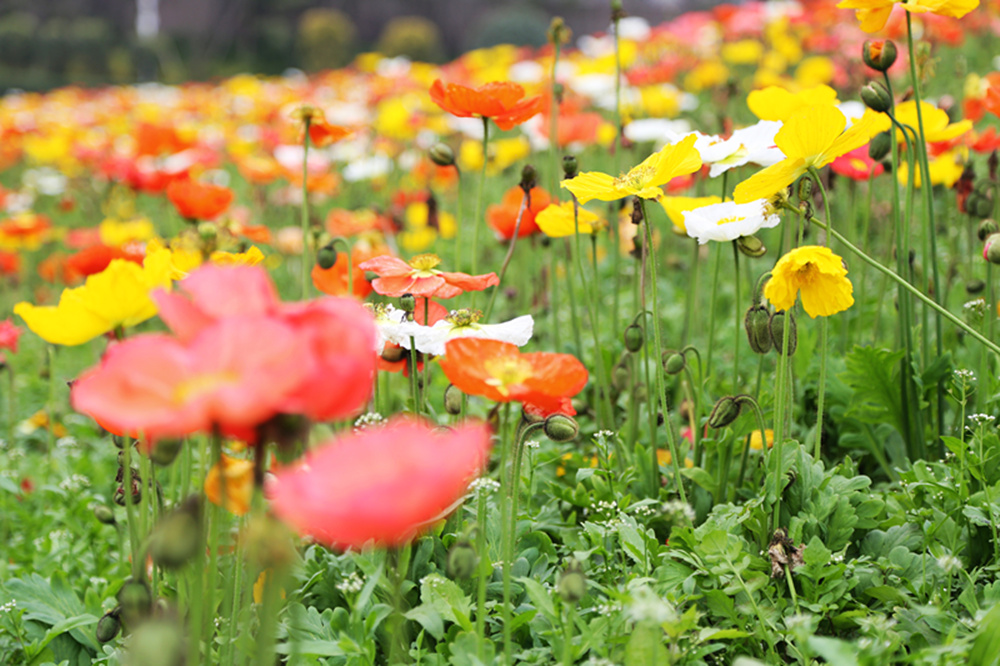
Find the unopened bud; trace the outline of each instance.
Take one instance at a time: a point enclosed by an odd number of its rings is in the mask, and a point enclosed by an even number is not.
[[[446,144],[438,142],[429,149],[429,156],[433,163],[442,167],[451,166],[455,164],[455,156],[451,147]]]
[[[156,442],[153,447],[150,453],[150,458],[153,463],[160,466],[168,466],[175,460],[182,447],[183,443],[183,439],[164,439]]]
[[[985,288],[985,281],[977,279],[973,279],[968,282],[965,287],[968,294],[973,295],[981,293]]]
[[[97,625],[96,632],[96,637],[99,643],[103,644],[111,641],[117,636],[121,629],[121,623],[119,617],[121,611],[120,607],[116,607],[101,617]]]
[[[149,615],[152,605],[152,595],[146,583],[142,581],[137,581],[131,578],[123,584],[117,596],[121,617],[130,628],[134,626]]]
[[[578,162],[576,157],[572,155],[564,155],[562,164],[565,178],[570,179],[574,178],[578,172]]]
[[[94,509],[95,516],[100,523],[107,525],[115,525],[116,521],[113,510],[110,507],[103,505],[97,505]]]
[[[630,382],[631,376],[628,368],[623,364],[617,364],[612,371],[612,384],[615,389],[619,391],[624,390]]]
[[[336,264],[338,257],[338,252],[332,244],[327,244],[321,248],[317,253],[317,263],[320,268],[324,270],[328,270]]]
[[[467,539],[462,539],[454,543],[448,553],[447,566],[447,573],[450,578],[462,580],[470,578],[474,573],[479,560],[476,552],[471,543]]]
[[[708,422],[709,427],[716,429],[725,427],[732,423],[740,415],[741,405],[734,397],[726,396],[717,401],[709,417]]]
[[[967,209],[978,218],[987,218],[994,213],[994,204],[993,200],[986,196],[979,196],[974,198],[970,196],[970,198],[967,202]]]
[[[213,222],[203,222],[198,224],[197,229],[199,235],[203,242],[208,242],[215,241],[218,235],[218,228]]]
[[[897,49],[894,43],[890,40],[868,40],[863,44],[862,51],[863,60],[868,67],[880,72],[885,72],[893,65],[897,58]]]
[[[537,181],[537,173],[535,169],[532,165],[528,164],[523,167],[522,171],[521,180],[519,184],[520,188],[526,193],[530,192],[534,188],[536,187]]]
[[[770,329],[770,313],[764,305],[754,305],[746,312],[744,324],[750,347],[755,353],[766,354],[772,347],[772,339]]]
[[[860,96],[865,105],[876,112],[888,112],[892,107],[893,101],[891,96],[885,86],[881,82],[875,81],[870,82],[861,89]]]
[[[571,31],[566,25],[562,17],[557,16],[552,19],[548,32],[548,38],[550,44],[557,45],[567,44],[571,35]]]
[[[983,255],[986,260],[993,264],[1000,264],[1000,233],[990,235],[986,240],[984,247]]]
[[[255,517],[251,519],[241,536],[245,554],[248,563],[257,570],[273,569],[282,570],[288,567],[294,560],[296,556],[295,548],[289,528],[271,516],[266,515]]]
[[[624,330],[624,343],[627,350],[632,353],[636,353],[642,349],[644,342],[644,333],[642,328],[636,324],[631,324]]]
[[[444,405],[447,413],[453,415],[457,415],[461,413],[463,392],[452,384],[449,384],[444,393]]]
[[[181,629],[172,622],[161,619],[144,623],[132,633],[126,653],[122,663],[128,666],[183,666],[185,661],[184,652],[184,638]]]
[[[411,293],[406,293],[401,296],[399,301],[400,309],[407,313],[413,313],[416,308],[416,298]]]
[[[784,338],[785,311],[780,311],[771,315],[769,327],[771,334],[773,346],[779,354],[782,354]],[[788,356],[794,355],[797,345],[797,330],[794,315],[789,311],[787,315],[789,327],[787,349]]]
[[[810,199],[812,194],[813,186],[812,178],[803,178],[799,180],[797,191],[797,198],[801,201],[806,201]]]
[[[994,219],[988,218],[981,221],[977,229],[977,233],[979,240],[984,241],[988,237],[993,234],[1000,232],[1000,228]]]
[[[562,414],[554,414],[545,419],[543,428],[546,435],[549,439],[555,442],[565,442],[570,441],[576,438],[579,432],[579,426],[573,418]]]
[[[683,371],[686,365],[685,357],[681,354],[676,352],[666,352],[663,362],[663,369],[666,374],[671,375],[676,375]]]
[[[194,495],[185,500],[161,520],[150,535],[149,552],[154,562],[165,569],[178,569],[197,554],[201,546],[201,501],[199,496]]]
[[[880,161],[886,158],[891,150],[892,142],[891,135],[887,132],[881,132],[873,137],[869,143],[868,150],[869,157],[876,161]]]
[[[565,603],[572,604],[576,604],[586,595],[587,587],[587,579],[580,564],[575,558],[571,558],[566,567],[561,573],[557,586],[558,593]]]
[[[766,253],[766,248],[760,239],[753,235],[739,237],[736,242],[737,247],[742,254],[751,258],[758,258],[762,256]]]

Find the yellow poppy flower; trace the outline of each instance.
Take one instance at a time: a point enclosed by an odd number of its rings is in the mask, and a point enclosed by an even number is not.
[[[674,231],[680,235],[687,235],[684,217],[684,212],[710,205],[721,203],[721,198],[718,196],[696,197],[665,197],[660,198],[659,202],[670,220],[673,224]]]
[[[943,110],[926,102],[921,102],[920,111],[922,116],[926,141],[932,143],[950,141],[970,131],[973,127],[972,121],[964,120],[951,124],[948,114]],[[915,100],[910,100],[895,106],[895,115],[898,123],[918,129],[918,120],[917,108]],[[897,130],[898,140],[903,143],[904,139],[901,132]],[[889,129],[889,123],[884,123],[884,129]]]
[[[545,235],[555,238],[573,235],[578,227],[580,233],[593,233],[594,226],[603,226],[603,221],[598,215],[579,207],[577,226],[575,226],[574,220],[573,201],[567,201],[559,204],[551,204],[537,214],[535,220],[537,225]]]
[[[843,113],[831,105],[819,105],[802,109],[789,118],[775,136],[775,144],[787,155],[785,159],[758,172],[738,185],[734,192],[735,203],[748,203],[755,200],[769,198],[791,184],[811,168],[821,168],[840,156],[868,143],[873,133],[878,114],[868,112],[845,131],[847,120]]]
[[[898,4],[911,13],[929,13],[955,18],[961,18],[979,6],[979,0],[909,0],[905,2],[897,2],[897,0],[843,0],[836,7],[846,9],[854,9],[862,30],[871,33],[883,29],[894,6]]]
[[[958,155],[956,151],[948,151],[929,161],[928,165],[931,185],[944,185],[950,189],[958,181],[964,170],[963,163],[958,160]],[[909,178],[909,164],[904,160],[899,166],[897,177],[900,184],[907,185]],[[920,169],[915,169],[914,186],[918,188],[922,186],[922,175]]]
[[[749,446],[752,451],[761,451],[763,448],[763,444],[760,430],[756,429],[751,432]],[[773,443],[774,433],[772,429],[765,429],[764,433],[767,443],[767,448],[773,448]]]
[[[747,98],[747,104],[751,112],[762,120],[784,121],[802,109],[818,105],[835,105],[837,101],[837,92],[825,84],[814,87],[805,89],[794,93],[780,86],[771,86],[758,90],[751,91]]]
[[[130,220],[121,220],[109,217],[102,221],[99,226],[99,234],[102,244],[113,247],[119,247],[133,241],[148,241],[155,237],[155,230],[153,224],[148,218],[142,217]]]
[[[853,305],[853,285],[847,277],[847,271],[841,258],[833,253],[829,248],[821,246],[803,246],[792,250],[779,259],[765,288],[764,295],[778,310],[786,310],[792,307],[801,290],[803,308],[810,317],[827,316],[843,311]]]
[[[210,256],[210,261],[215,264],[220,265],[245,265],[252,266],[261,263],[264,259],[264,255],[258,247],[252,245],[248,250],[242,253],[233,253],[221,251],[213,252]]]
[[[646,199],[658,198],[664,194],[661,187],[675,177],[690,174],[701,168],[702,162],[699,152],[694,147],[696,136],[691,134],[678,143],[666,146],[623,175],[617,178],[601,172],[590,172],[582,173],[571,179],[563,180],[561,186],[573,193],[581,204],[596,199],[603,201],[613,201],[633,195]]]
[[[158,309],[149,296],[152,290],[159,288],[169,289],[171,277],[170,251],[161,250],[147,255],[142,267],[130,261],[115,259],[102,272],[89,276],[83,286],[63,291],[58,306],[36,306],[25,301],[14,306],[14,313],[20,316],[31,330],[49,343],[70,346],[79,345],[121,326],[131,327],[156,315]]]
[[[225,503],[224,508],[236,515],[244,515],[249,511],[253,490],[253,479],[254,463],[250,460],[241,459],[222,454],[220,461],[211,468],[205,478],[204,489],[206,496],[212,503],[222,506],[222,490],[220,482],[220,477],[225,481]]]

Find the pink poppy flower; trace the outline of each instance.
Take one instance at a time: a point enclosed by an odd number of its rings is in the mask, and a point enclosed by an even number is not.
[[[9,318],[8,320],[0,321],[0,349],[5,349],[9,350],[13,353],[17,353],[18,344],[19,338],[23,331],[20,327],[16,326]]]
[[[370,543],[383,547],[393,547],[407,543],[433,522],[447,516],[465,492],[469,483],[485,466],[490,446],[489,428],[485,425],[465,425],[453,430],[442,431],[415,420],[397,419],[384,428],[367,430],[332,441],[315,449],[300,463],[278,472],[268,491],[274,512],[300,532],[332,547],[358,549]]]
[[[408,293],[416,297],[422,297],[446,299],[455,297],[467,291],[479,291],[500,284],[497,275],[493,273],[476,276],[460,273],[443,272],[436,269],[440,262],[440,258],[432,254],[424,254],[413,257],[408,263],[396,257],[384,255],[368,260],[359,266],[362,270],[374,272],[380,276],[371,283],[377,293],[392,297],[399,297]]]

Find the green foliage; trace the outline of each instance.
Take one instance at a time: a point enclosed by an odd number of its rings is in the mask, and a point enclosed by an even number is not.
[[[343,66],[349,62],[354,53],[354,37],[356,33],[356,27],[347,15],[337,10],[322,8],[315,8],[304,11],[299,20],[297,42],[303,68],[311,72]]]
[[[420,16],[406,16],[392,18],[385,26],[377,42],[376,51],[388,57],[404,56],[412,60],[426,62],[440,62],[443,58],[444,53],[440,31],[435,23]]]

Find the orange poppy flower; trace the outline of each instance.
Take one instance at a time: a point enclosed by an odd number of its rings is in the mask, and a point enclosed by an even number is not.
[[[310,143],[317,147],[324,147],[351,134],[352,130],[348,128],[328,123],[322,110],[313,106],[305,105],[293,112],[293,117],[303,125],[299,137],[300,144],[304,141],[306,121],[308,121]]]
[[[201,183],[190,180],[175,180],[168,185],[166,189],[167,196],[183,218],[195,220],[212,220],[228,209],[234,198],[233,192],[225,187]]]
[[[513,235],[524,192],[521,187],[516,186],[506,191],[500,205],[490,205],[487,210],[487,221],[500,240],[509,240]],[[542,189],[537,187],[530,190],[530,205],[525,209],[518,232],[518,237],[522,238],[541,231],[535,221],[536,214],[547,207],[551,201],[548,193]]]
[[[426,297],[446,299],[455,297],[467,291],[479,291],[500,284],[497,275],[493,273],[476,276],[460,273],[452,273],[436,270],[436,266],[440,264],[440,258],[432,254],[424,254],[413,257],[408,264],[401,259],[388,255],[383,255],[364,262],[358,267],[362,270],[374,272],[380,276],[371,283],[377,293],[392,297],[399,297],[405,294],[411,294],[416,297]]]
[[[64,266],[64,276],[67,283],[75,282],[94,274],[104,271],[113,259],[124,259],[142,265],[144,257],[143,253],[130,252],[120,248],[115,248],[104,245],[95,245],[79,251],[66,259]]]
[[[481,396],[497,402],[519,401],[532,408],[537,413],[566,412],[567,400],[581,391],[587,382],[588,372],[581,362],[572,355],[541,352],[522,354],[515,344],[479,338],[457,338],[446,343],[446,356],[440,360],[440,364],[449,381],[464,393]]]
[[[29,212],[23,212],[0,222],[0,248],[35,250],[48,240],[52,232],[52,222],[46,215]]]
[[[0,276],[17,275],[20,271],[21,264],[20,257],[18,254],[11,252],[7,252],[0,250]]]
[[[525,99],[525,91],[520,85],[509,82],[491,82],[476,88],[472,88],[458,84],[445,84],[438,78],[432,85],[429,92],[432,99],[440,108],[458,117],[475,117],[492,118],[501,130],[509,130],[539,113],[544,105],[541,95]]]
[[[371,283],[365,277],[365,272],[359,268],[359,254],[352,251],[352,267],[353,284],[349,286],[348,275],[347,258],[341,253],[332,267],[324,269],[317,264],[313,266],[311,273],[313,285],[320,291],[329,295],[342,296],[347,294],[350,286],[354,296],[361,300],[367,297],[372,291]]]

